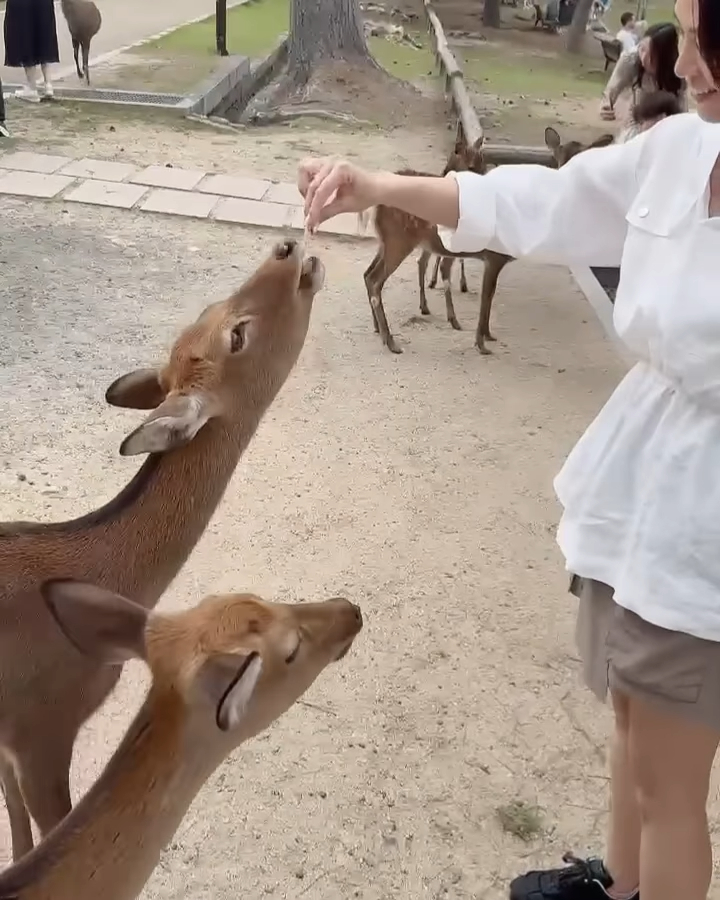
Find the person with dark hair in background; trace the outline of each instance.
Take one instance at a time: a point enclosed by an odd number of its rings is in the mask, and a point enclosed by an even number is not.
[[[616,40],[621,44],[623,52],[631,52],[637,46],[639,39],[635,27],[636,21],[634,12],[626,11],[622,13],[620,21],[620,28],[616,35]]]
[[[25,69],[27,85],[14,95],[18,98],[37,103],[41,101],[41,95],[50,98],[55,96],[50,76],[50,65],[59,62],[59,55],[54,4],[53,0],[6,0],[4,28],[5,58],[5,66]],[[38,66],[42,73],[42,85],[38,85]]]
[[[6,125],[6,111],[3,92],[2,82],[0,79],[0,137],[6,138],[10,138],[10,133]]]
[[[435,224],[444,246],[452,254],[490,250],[565,266],[623,266],[614,307],[614,328],[636,361],[571,452],[553,484],[563,509],[557,537],[578,603],[577,637],[586,685],[603,702],[610,695],[614,716],[610,771],[610,815],[605,859],[568,856],[564,867],[521,874],[510,883],[510,900],[707,900],[712,874],[712,848],[706,811],[712,766],[720,743],[720,313],[717,282],[720,247],[720,1],[676,0],[675,11],[683,34],[675,74],[687,83],[698,112],[675,114],[659,96],[661,120],[628,141],[582,152],[558,170],[538,165],[500,165],[486,174],[452,172],[442,178],[367,171],[347,161],[323,158],[304,160],[297,175],[310,231],[339,213],[357,213],[382,203]]]
[[[635,48],[622,53],[615,66],[604,92],[601,107],[601,117],[605,120],[616,120],[616,103],[621,96],[629,95],[628,109],[623,119],[629,118],[629,111],[644,93],[661,90],[673,94],[678,97],[684,109],[687,109],[686,89],[682,79],[674,72],[678,56],[678,30],[672,22],[651,24]]]

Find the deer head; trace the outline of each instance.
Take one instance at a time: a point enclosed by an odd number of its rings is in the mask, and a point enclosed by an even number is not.
[[[314,296],[324,285],[324,267],[317,257],[304,258],[302,245],[291,239],[275,245],[271,255],[249,279],[228,299],[211,305],[176,339],[165,367],[135,370],[117,379],[106,391],[106,401],[113,406],[154,411],[121,444],[120,455],[164,452],[189,443],[210,419],[221,419],[230,424],[251,405],[264,412],[299,357],[306,335]]]
[[[615,138],[612,134],[605,134],[588,144],[585,144],[578,141],[570,141],[563,143],[559,134],[555,128],[548,126],[545,130],[545,143],[552,153],[558,168],[562,167],[565,164],[574,156],[583,151],[590,149],[607,146],[613,143]]]
[[[468,145],[462,133],[456,137],[455,146],[447,164],[447,170],[462,171],[470,171],[479,174],[484,174],[487,170],[487,165],[482,151],[483,145],[483,139],[478,139],[472,146]]]
[[[286,604],[266,602],[252,594],[211,595],[189,610],[170,614],[152,613],[127,598],[90,584],[69,579],[44,582],[41,592],[59,628],[71,644],[84,656],[113,665],[134,657],[146,661],[154,678],[150,696],[157,703],[181,703],[186,727],[209,752],[214,741],[224,754],[229,741],[233,746],[260,732],[287,710],[303,694],[328,664],[344,657],[363,626],[361,609],[344,599],[336,598],[317,603]]]

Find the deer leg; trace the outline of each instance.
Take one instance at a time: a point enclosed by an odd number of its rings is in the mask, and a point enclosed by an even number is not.
[[[430,311],[427,302],[425,288],[425,282],[426,274],[431,253],[424,248],[418,260],[418,272],[420,295],[420,311],[422,315],[430,315]]]
[[[492,304],[496,291],[499,275],[512,258],[496,254],[489,255],[485,258],[481,295],[481,303],[475,343],[481,354],[488,355],[490,352],[485,345],[485,340],[495,342],[496,338],[490,333],[489,324]]]
[[[43,838],[71,811],[72,806],[69,783],[69,775],[72,756],[72,744],[67,748],[63,748],[56,738],[48,744],[37,738],[34,744],[34,752],[18,758],[17,767],[20,786],[27,810],[35,821]]]
[[[72,39],[72,43],[74,59],[78,76],[82,81],[83,73],[80,67],[79,59],[80,45],[79,40],[74,37]]]
[[[10,823],[13,862],[15,862],[33,849],[33,835],[29,815],[17,780],[12,762],[0,754],[0,781]]]
[[[86,83],[89,87],[90,84],[89,67],[89,54],[90,46],[89,41],[82,44],[82,55],[84,75]]]
[[[444,257],[441,262],[440,273],[442,279],[445,295],[447,320],[455,330],[462,330],[462,329],[456,317],[453,303],[451,287],[451,272],[454,262],[454,258],[450,257]]]
[[[375,309],[370,298],[370,280],[375,278],[378,267],[381,263],[382,257],[382,249],[379,249],[372,261],[364,273],[364,279],[368,295],[373,320],[373,324],[375,333],[379,333],[379,325]]]
[[[468,293],[468,286],[466,278],[465,267],[465,260],[461,258],[460,261],[461,272],[460,285],[460,289],[462,293]]]
[[[365,273],[365,282],[373,314],[378,325],[381,339],[391,352],[398,354],[403,352],[396,344],[390,332],[382,301],[382,288],[387,280],[414,249],[417,245],[416,240],[408,239],[406,235],[393,238],[392,244],[383,242],[376,258]]]
[[[435,261],[433,272],[431,279],[428,286],[432,289],[436,288],[438,278],[438,274],[441,258],[440,256],[436,256]]]

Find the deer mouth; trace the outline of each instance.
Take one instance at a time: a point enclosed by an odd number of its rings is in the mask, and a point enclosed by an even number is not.
[[[323,287],[325,278],[325,267],[319,258],[315,256],[305,257],[302,265],[299,286],[302,289],[310,289],[315,293]]]
[[[276,244],[273,249],[273,254],[277,260],[285,260],[295,255],[301,251],[301,246],[298,241],[291,239],[287,239]]]
[[[337,662],[341,661],[348,653],[351,648],[355,638],[352,638],[344,645],[340,651],[335,657],[334,661]]]

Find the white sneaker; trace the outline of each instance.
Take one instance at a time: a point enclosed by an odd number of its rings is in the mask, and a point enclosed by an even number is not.
[[[53,99],[55,95],[53,86],[51,82],[46,82],[42,85],[41,89],[43,96],[48,99]]]
[[[10,132],[6,125],[5,125],[4,121],[0,121],[0,137],[6,138],[10,138],[11,136]]]
[[[40,103],[40,97],[37,90],[28,86],[24,86],[24,87],[15,92],[14,96],[19,99],[25,100],[27,102],[36,103]]]

